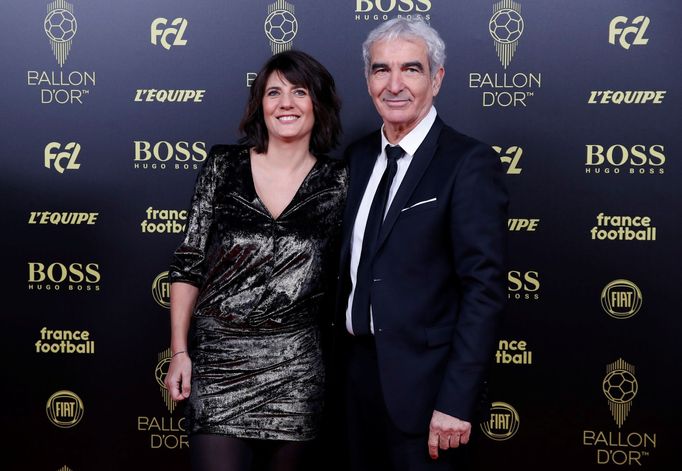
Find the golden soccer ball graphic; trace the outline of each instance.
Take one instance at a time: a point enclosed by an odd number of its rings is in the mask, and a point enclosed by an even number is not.
[[[489,25],[489,31],[494,40],[500,43],[511,43],[517,41],[523,33],[524,27],[524,21],[520,14],[516,11],[511,9],[501,9],[494,14],[490,20]]]
[[[278,44],[284,44],[292,41],[296,34],[298,29],[298,25],[296,17],[291,12],[284,10],[275,10],[266,17],[264,26],[265,32],[269,40]]]
[[[76,19],[71,12],[64,9],[56,9],[49,12],[44,21],[44,29],[49,39],[56,42],[66,42],[71,40],[75,36],[77,29],[77,24]]]
[[[158,363],[155,369],[155,377],[157,382],[162,388],[167,389],[165,385],[164,381],[168,372],[169,366],[170,366],[171,358],[165,358]]]
[[[603,391],[608,400],[612,402],[621,404],[630,402],[636,395],[638,390],[638,384],[636,379],[633,374],[625,370],[617,369],[607,374],[603,381]]]

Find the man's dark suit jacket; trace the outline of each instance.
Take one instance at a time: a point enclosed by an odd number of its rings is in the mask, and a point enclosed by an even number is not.
[[[373,283],[370,295],[381,386],[389,415],[399,429],[407,433],[427,433],[433,409],[472,422],[495,342],[496,326],[506,300],[506,267],[507,197],[500,160],[491,148],[448,127],[438,117],[417,151],[384,220],[373,260]],[[352,232],[357,212],[381,145],[381,134],[377,131],[351,145],[346,151],[350,181],[342,238],[336,326],[345,331],[345,311],[351,286],[349,271]]]

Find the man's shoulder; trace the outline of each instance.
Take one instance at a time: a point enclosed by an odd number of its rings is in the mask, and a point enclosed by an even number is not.
[[[443,124],[439,137],[439,145],[447,147],[458,147],[462,149],[472,149],[491,150],[491,146],[488,144],[478,139],[460,132],[448,125],[444,123]]]
[[[344,153],[347,158],[359,150],[366,151],[366,149],[376,147],[378,153],[381,143],[381,130],[377,129],[366,135],[350,143],[346,148]]]

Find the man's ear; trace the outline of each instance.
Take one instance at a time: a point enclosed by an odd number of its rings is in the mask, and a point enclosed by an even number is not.
[[[432,84],[433,96],[435,97],[439,92],[445,73],[445,69],[441,66],[437,72],[436,73],[432,80]]]

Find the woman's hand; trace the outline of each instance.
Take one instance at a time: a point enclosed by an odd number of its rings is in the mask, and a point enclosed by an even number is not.
[[[170,394],[172,400],[176,401],[180,401],[188,398],[190,394],[191,390],[190,386],[191,382],[191,360],[187,352],[183,352],[174,355],[171,360],[170,366],[164,382]]]

